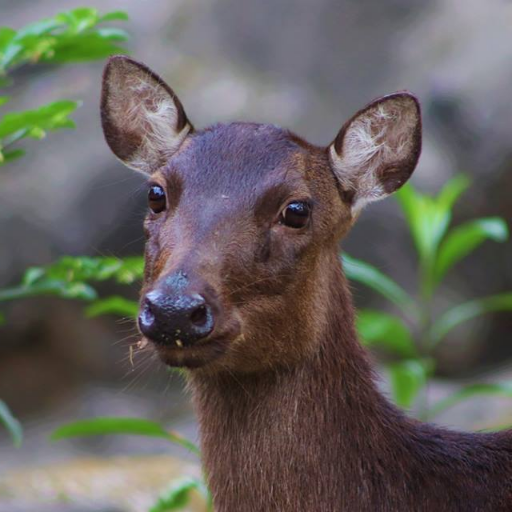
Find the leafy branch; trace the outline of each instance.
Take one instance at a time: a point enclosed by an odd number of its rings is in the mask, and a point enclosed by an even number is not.
[[[78,8],[28,25],[19,30],[7,27],[0,27],[0,87],[10,85],[9,73],[27,64],[46,63],[57,64],[88,61],[105,58],[115,53],[125,53],[122,45],[128,38],[128,34],[122,29],[102,26],[105,22],[125,21],[129,18],[125,12],[115,11],[102,15],[95,8]],[[24,155],[25,150],[11,147],[25,138],[41,139],[45,137],[47,132],[65,128],[74,128],[74,123],[69,117],[80,105],[80,101],[60,100],[29,110],[4,114],[0,119],[0,165],[8,163]],[[3,94],[0,98],[0,106],[5,105],[10,99]]]

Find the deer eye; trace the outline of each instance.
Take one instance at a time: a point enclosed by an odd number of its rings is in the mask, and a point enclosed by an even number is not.
[[[160,185],[151,185],[148,192],[148,204],[150,209],[155,213],[159,213],[166,209],[166,198],[164,190]]]
[[[310,216],[311,207],[307,202],[297,201],[288,204],[282,212],[280,216],[279,223],[287,226],[293,228],[298,229],[306,226]]]

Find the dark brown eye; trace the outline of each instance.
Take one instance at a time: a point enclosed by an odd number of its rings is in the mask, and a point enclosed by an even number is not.
[[[157,185],[151,185],[148,192],[148,204],[150,209],[155,213],[159,213],[166,209],[166,198],[164,190],[161,186]]]
[[[289,227],[297,229],[304,227],[307,223],[309,219],[311,210],[310,205],[306,202],[296,201],[288,204],[281,214],[279,222]]]

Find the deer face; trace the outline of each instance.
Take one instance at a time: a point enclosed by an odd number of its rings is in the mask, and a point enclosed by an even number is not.
[[[105,70],[102,101],[102,119],[106,140],[113,151],[125,164],[148,175],[148,214],[145,222],[146,244],[146,268],[138,322],[141,334],[151,342],[168,365],[222,371],[252,372],[299,360],[315,348],[313,341],[322,327],[321,312],[328,288],[328,270],[337,256],[337,245],[364,204],[393,192],[407,180],[416,165],[420,148],[420,119],[416,99],[404,92],[378,100],[349,120],[329,147],[321,148],[310,145],[288,131],[270,125],[235,123],[194,131],[173,91],[153,72],[126,57],[112,57]]]

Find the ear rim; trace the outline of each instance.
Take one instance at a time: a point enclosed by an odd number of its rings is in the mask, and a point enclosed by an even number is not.
[[[171,87],[154,71],[144,64],[123,54],[118,54],[109,57],[104,67],[102,75],[102,82],[100,98],[100,112],[101,124],[105,140],[113,154],[126,166],[144,174],[148,174],[148,172],[129,165],[126,160],[118,156],[119,148],[113,147],[112,140],[118,136],[118,130],[110,115],[108,106],[110,85],[111,85],[110,76],[114,68],[120,64],[130,66],[145,74],[159,86],[163,88],[169,95],[174,103],[178,114],[177,118],[178,120],[175,129],[177,133],[181,133],[187,128],[187,135],[194,132],[194,127],[186,115],[183,105],[178,97]]]
[[[337,159],[343,158],[343,141],[347,131],[355,119],[381,104],[390,100],[405,99],[412,102],[416,110],[416,116],[417,120],[412,137],[413,150],[409,158],[401,162],[401,169],[397,175],[399,182],[398,186],[389,190],[386,187],[386,183],[382,182],[384,193],[383,198],[399,190],[411,177],[418,163],[422,149],[422,129],[423,127],[421,105],[419,99],[414,94],[407,90],[402,90],[379,97],[370,102],[359,110],[346,121],[334,139],[327,147],[329,154],[329,159],[343,198],[348,204],[352,205],[355,194],[353,190],[346,190],[342,188],[338,178],[334,170],[333,151]]]

